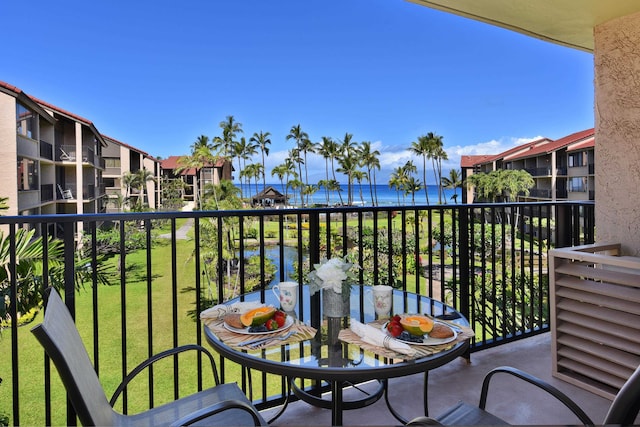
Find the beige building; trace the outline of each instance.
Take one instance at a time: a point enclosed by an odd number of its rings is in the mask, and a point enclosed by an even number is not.
[[[495,155],[469,156],[462,156],[461,161],[463,180],[475,173],[488,173],[495,170],[526,170],[534,179],[534,186],[530,191],[529,195],[519,197],[519,201],[595,200],[595,133],[593,128],[571,134],[557,140],[543,138],[526,143]],[[463,195],[463,202],[471,203],[476,199],[473,193],[473,188],[468,188]]]
[[[9,215],[74,214],[107,212],[110,198],[116,191],[123,193],[122,177],[125,172],[135,173],[141,169],[147,169],[154,179],[149,179],[145,186],[144,203],[154,210],[159,205],[157,184],[160,173],[159,162],[151,156],[120,141],[102,135],[90,120],[28,95],[18,88],[0,80],[0,178],[3,184],[0,196],[8,198],[9,209],[2,214]],[[109,196],[106,192],[105,179],[109,186]],[[138,187],[133,196],[140,196]]]
[[[4,184],[0,195],[8,197],[9,215],[25,215],[71,213],[89,213],[100,212],[102,208],[101,198],[103,194],[101,150],[105,143],[93,124],[88,120],[30,96],[19,89],[0,81],[0,163],[0,176]]]
[[[116,139],[103,135],[106,145],[102,150],[102,154],[105,164],[105,169],[103,173],[103,178],[106,194],[106,212],[119,212],[123,210],[127,197],[134,199],[142,198],[142,205],[153,210],[158,210],[160,201],[160,161],[149,155],[149,154]],[[130,174],[139,174],[141,170],[146,171],[147,178],[144,183],[144,192],[142,195],[137,185],[134,189],[127,186],[125,177]]]

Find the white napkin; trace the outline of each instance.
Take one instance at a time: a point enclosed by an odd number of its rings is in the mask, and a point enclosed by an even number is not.
[[[356,334],[361,337],[362,341],[366,342],[372,345],[387,348],[396,352],[412,356],[416,353],[415,349],[404,343],[399,341],[388,335],[380,329],[362,323],[352,318],[350,321],[350,329]]]
[[[248,311],[265,305],[257,301],[252,301],[250,302],[236,302],[232,304],[219,304],[207,309],[202,311],[200,314],[200,319],[216,320],[222,318],[227,314],[232,313],[238,313],[242,314]]]

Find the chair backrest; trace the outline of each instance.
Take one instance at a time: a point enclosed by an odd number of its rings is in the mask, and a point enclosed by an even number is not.
[[[63,199],[73,199],[73,196],[70,189],[66,189],[66,190],[61,187],[59,183],[58,185],[57,185]]]
[[[109,403],[73,320],[63,301],[54,288],[49,293],[43,322],[31,330],[56,366],[69,398],[80,420],[83,425],[113,425],[119,415],[111,407]]]
[[[635,371],[625,383],[616,396],[607,414],[603,423],[605,425],[633,425],[640,411],[640,366],[638,366]]]

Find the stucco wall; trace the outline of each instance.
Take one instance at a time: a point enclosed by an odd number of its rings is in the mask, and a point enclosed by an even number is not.
[[[596,130],[595,135],[596,179],[596,237],[598,242],[615,242],[623,244],[623,252],[628,255],[640,256],[640,13],[610,21],[594,29],[595,45],[594,53],[595,71],[595,118]]]
[[[2,211],[2,215],[17,215],[18,211],[17,170],[16,158],[17,160],[17,147],[16,143],[17,139],[16,126],[16,103],[15,98],[0,92],[0,169],[2,172],[1,179],[3,184],[0,192],[0,196],[8,198],[7,204],[10,206],[9,210]]]

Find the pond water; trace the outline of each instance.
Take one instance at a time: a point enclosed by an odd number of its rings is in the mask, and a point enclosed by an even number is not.
[[[274,278],[268,285],[268,288],[282,281],[296,281],[298,281],[292,276],[295,271],[294,264],[297,260],[298,255],[296,247],[284,246],[283,249],[283,271],[284,275],[282,280],[280,276],[280,245],[271,245],[269,246],[265,246],[265,254],[266,258],[271,259],[274,263],[276,268]],[[246,256],[259,255],[260,251],[256,249],[252,251],[245,251]]]

